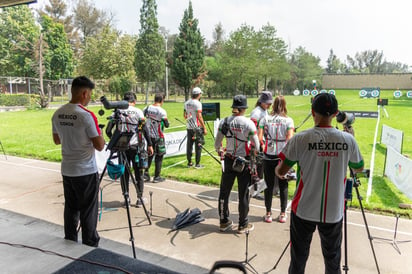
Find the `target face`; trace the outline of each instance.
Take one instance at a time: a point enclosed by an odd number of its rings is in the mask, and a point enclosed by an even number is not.
[[[318,91],[316,90],[312,90],[311,92],[312,96],[316,96],[318,93]]]
[[[310,95],[310,91],[306,89],[304,90],[303,90],[302,94],[305,96],[309,96]]]
[[[395,92],[394,90],[393,96],[396,98],[400,98],[402,96],[402,92],[400,90],[396,90]]]
[[[300,91],[297,89],[293,91],[293,94],[296,96],[300,95]]]
[[[371,93],[372,97],[379,97],[380,92],[377,90],[373,90]]]
[[[359,93],[360,97],[365,97],[367,95],[367,91],[365,90],[361,90]]]
[[[406,95],[408,98],[412,98],[412,91],[408,91]]]
[[[336,94],[335,90],[329,90],[329,94],[335,95]]]

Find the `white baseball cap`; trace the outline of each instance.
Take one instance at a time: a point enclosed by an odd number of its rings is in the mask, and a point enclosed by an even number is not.
[[[202,90],[198,87],[196,87],[192,90],[192,94],[202,94]]]

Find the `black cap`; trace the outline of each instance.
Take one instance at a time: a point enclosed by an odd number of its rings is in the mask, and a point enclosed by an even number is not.
[[[232,108],[243,109],[244,109],[248,108],[247,104],[247,100],[246,96],[242,95],[235,95],[233,99],[233,101]]]
[[[313,98],[312,105],[312,110],[315,112],[324,116],[330,116],[338,112],[338,103],[335,96],[333,94],[325,93],[321,93],[317,95]]]
[[[262,92],[258,100],[258,102],[267,104],[271,104],[273,103],[273,99],[272,94],[270,91],[262,91]]]

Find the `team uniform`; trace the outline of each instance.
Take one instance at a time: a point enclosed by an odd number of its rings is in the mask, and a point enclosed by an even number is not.
[[[259,143],[256,132],[256,128],[253,122],[249,119],[243,116],[231,116],[224,119],[220,122],[218,131],[215,142],[215,150],[220,151],[223,138],[226,137],[226,151],[224,159],[224,166],[221,179],[220,188],[218,210],[219,210],[220,224],[228,223],[229,219],[229,197],[235,179],[237,177],[239,202],[238,206],[239,216],[239,227],[245,227],[248,223],[249,201],[249,191],[248,187],[251,182],[251,176],[249,168],[247,166],[240,172],[233,169],[234,161],[239,157],[248,158],[250,150],[249,151],[248,141],[251,141],[258,151],[259,149]],[[229,129],[226,132],[225,128]]]
[[[137,204],[139,204],[139,198],[142,197],[144,188],[143,171],[142,167],[140,167],[140,162],[136,162],[136,156],[137,154],[139,159],[143,157],[147,154],[145,150],[145,139],[142,135],[143,133],[148,141],[148,145],[152,145],[147,135],[144,131],[146,130],[144,126],[141,131],[138,130],[139,125],[144,125],[145,119],[143,112],[139,109],[133,106],[129,105],[128,109],[120,109],[119,111],[121,112],[119,124],[119,130],[122,132],[130,132],[134,133],[129,142],[129,148],[125,152],[126,157],[128,162],[132,162],[133,169],[135,173],[135,177],[136,183],[135,187],[136,189],[138,199]],[[125,172],[125,185],[128,191],[129,180],[130,174],[126,167]]]
[[[257,107],[253,109],[250,115],[250,119],[254,122],[255,126],[258,127],[261,120],[266,117],[268,116],[268,111],[259,106],[257,106]]]
[[[77,241],[77,228],[79,220],[82,228],[82,242],[87,245],[93,246],[97,246],[100,238],[96,230],[98,211],[98,198],[99,184],[98,171],[95,156],[95,150],[90,139],[101,135],[96,116],[91,112],[79,104],[68,103],[59,108],[54,114],[52,118],[52,132],[59,135],[62,146],[62,154],[61,171],[63,178],[63,184],[65,201],[64,212],[64,221],[65,239]]]
[[[200,127],[200,123],[198,119],[197,114],[202,112],[202,105],[200,101],[195,99],[190,99],[184,103],[184,109],[187,119],[187,151],[186,151],[188,163],[191,163],[192,152],[193,148],[193,144],[195,144],[195,161],[196,165],[200,165],[201,153],[201,146],[199,145],[204,145],[204,130]]]
[[[163,157],[166,152],[165,145],[163,130],[165,126],[168,127],[167,114],[165,110],[160,106],[155,105],[151,105],[144,109],[144,113],[147,119],[146,123],[149,129],[149,135],[151,139],[152,143],[154,147],[154,153],[149,156],[148,169],[150,169],[151,164],[154,156],[155,158],[155,170],[154,177],[156,178],[160,177],[161,170]]]
[[[317,226],[321,237],[323,251],[325,259],[325,273],[338,273],[340,269],[340,249],[342,238],[342,220],[344,209],[344,197],[346,180],[347,166],[356,169],[363,167],[363,160],[357,144],[353,136],[345,132],[340,131],[332,127],[316,127],[298,133],[290,139],[279,155],[286,165],[292,166],[297,162],[297,188],[292,203],[291,234],[291,261],[289,273],[303,273],[308,255],[313,232]]]
[[[292,118],[276,115],[268,116],[260,120],[259,127],[263,129],[264,143],[262,150],[264,154],[264,174],[267,187],[265,190],[265,202],[266,212],[271,212],[273,189],[276,182],[279,186],[281,205],[281,212],[285,212],[287,204],[288,190],[288,182],[284,179],[280,179],[275,175],[274,171],[280,160],[279,155],[280,151],[285,147],[286,143],[287,134],[289,130],[294,129],[294,123]]]

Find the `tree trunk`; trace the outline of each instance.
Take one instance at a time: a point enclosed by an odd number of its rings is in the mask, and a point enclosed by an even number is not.
[[[43,72],[42,53],[42,41],[43,37],[41,32],[40,34],[39,45],[39,72],[40,90],[40,106],[41,108],[45,108],[47,107],[49,102],[44,93],[43,78]]]

